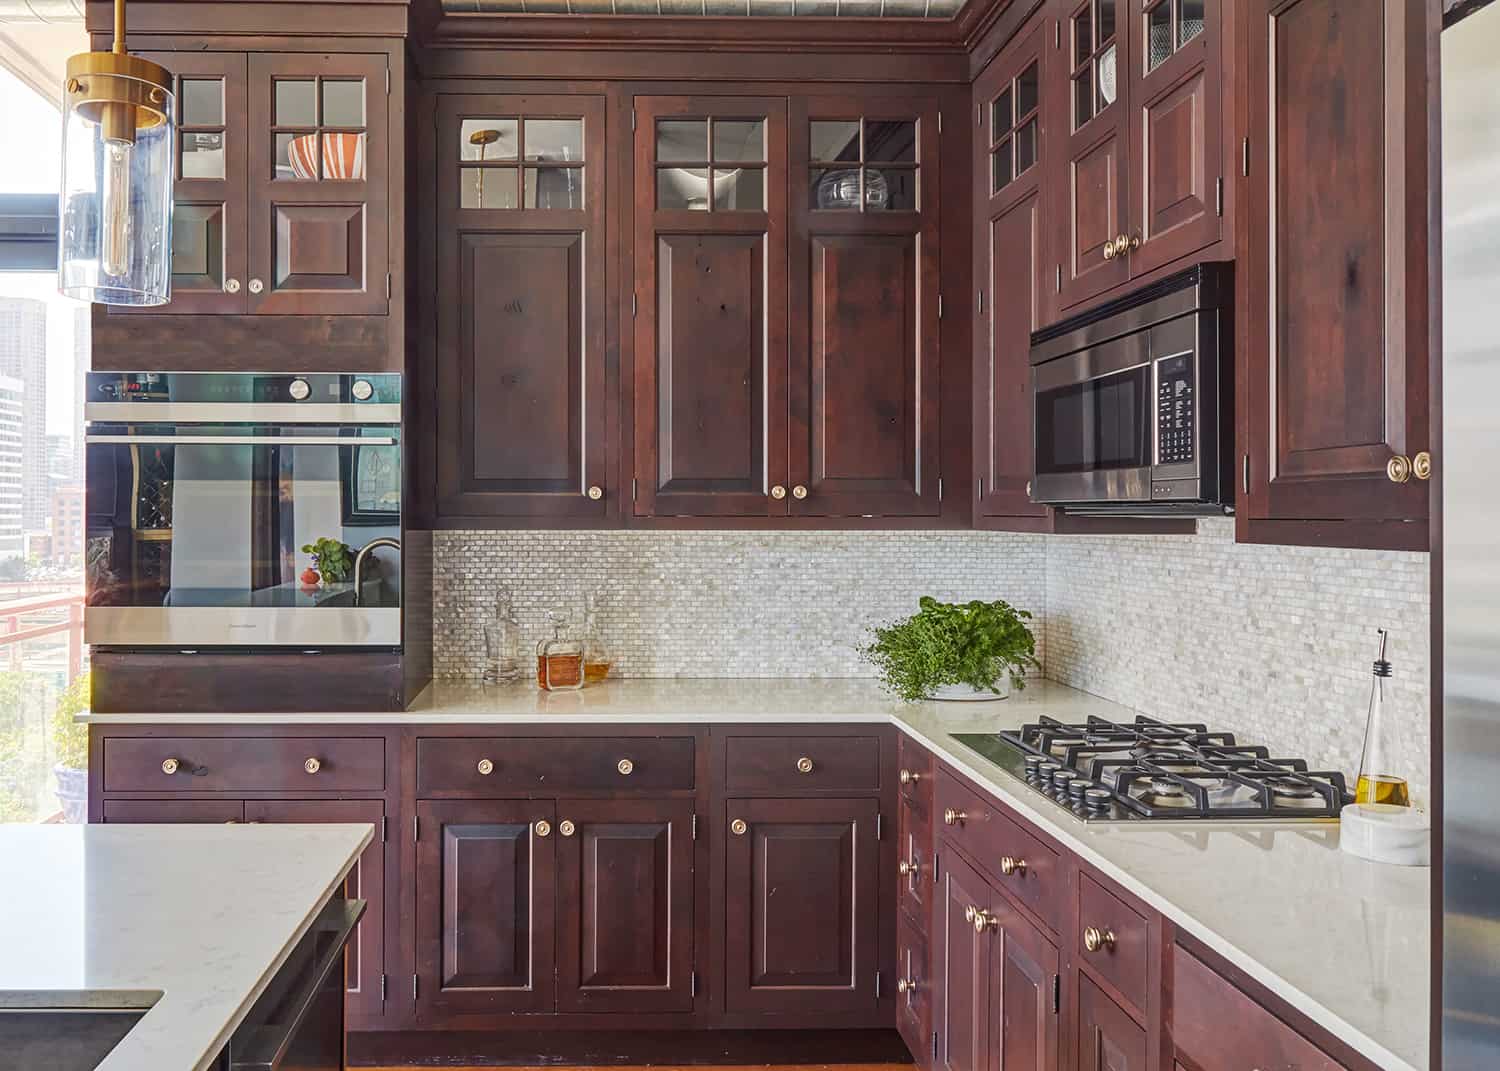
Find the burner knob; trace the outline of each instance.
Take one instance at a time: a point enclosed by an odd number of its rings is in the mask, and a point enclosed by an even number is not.
[[[1115,936],[1111,930],[1090,926],[1083,931],[1083,939],[1086,950],[1091,953],[1096,952],[1103,948],[1113,950],[1115,942]]]
[[[945,824],[951,826],[963,823],[967,817],[966,812],[949,807],[951,808],[944,809],[943,820]]]
[[[1025,859],[1008,856],[1003,856],[1000,861],[1000,868],[1003,875],[1010,876],[1016,874],[1024,874],[1027,865]]]
[[[293,400],[298,401],[304,401],[310,396],[311,392],[310,384],[304,379],[297,378],[292,380],[288,386],[288,393]]]
[[[356,379],[351,386],[351,393],[356,401],[367,401],[372,397],[374,392],[372,384],[368,380],[362,379]]]

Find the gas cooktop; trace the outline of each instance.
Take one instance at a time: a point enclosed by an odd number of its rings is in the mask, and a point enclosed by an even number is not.
[[[1044,716],[1036,723],[993,734],[956,734],[954,738],[1008,771],[1082,820],[1258,820],[1336,819],[1342,806],[1353,801],[1341,772],[1310,770],[1303,759],[1273,757],[1266,747],[1239,744],[1231,733],[1211,732],[1205,724],[1158,721],[1141,715],[1126,724],[1090,715],[1086,723],[1066,723]]]

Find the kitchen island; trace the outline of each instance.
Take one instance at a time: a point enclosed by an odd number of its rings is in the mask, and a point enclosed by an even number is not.
[[[373,834],[371,825],[313,826],[204,825],[0,826],[0,855],[6,876],[0,905],[0,1030],[9,1014],[44,1009],[58,1014],[58,1034],[90,1013],[113,1014],[124,1022],[139,1017],[98,1066],[99,1071],[197,1071],[210,1066],[333,898]],[[0,1068],[21,1067],[13,1050],[0,1052]]]

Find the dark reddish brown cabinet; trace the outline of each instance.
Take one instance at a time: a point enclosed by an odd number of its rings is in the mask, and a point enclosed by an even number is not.
[[[725,1004],[730,1013],[874,1013],[877,1007],[881,917],[876,830],[880,806],[876,799],[727,799],[725,825]]]
[[[1389,2],[1348,5],[1329,0],[1253,0],[1242,5],[1246,60],[1241,91],[1248,107],[1246,205],[1240,217],[1241,270],[1237,271],[1237,410],[1243,484],[1236,513],[1239,540],[1421,550],[1428,547],[1429,476],[1432,468],[1428,367],[1432,325],[1429,267],[1433,181],[1428,126],[1436,75],[1428,67],[1436,16],[1430,5]]]
[[[414,995],[417,1018],[438,1020],[467,1013],[552,1012],[556,1005],[555,969],[556,807],[551,800],[424,800],[417,803]]]
[[[696,991],[693,983],[694,857],[692,800],[591,800],[558,801],[557,1011],[564,1012],[691,1012]]]
[[[1077,1071],[1148,1071],[1146,1031],[1104,993],[1087,974],[1080,973],[1078,978],[1077,1041]]]
[[[596,523],[619,511],[607,434],[604,284],[605,148],[603,99],[595,96],[443,95],[437,105],[437,322],[435,438],[437,474],[436,513],[441,523]]]

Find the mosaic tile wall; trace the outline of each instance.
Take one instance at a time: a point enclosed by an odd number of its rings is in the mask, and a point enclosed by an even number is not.
[[[1388,656],[1395,667],[1390,689],[1410,753],[1413,788],[1425,801],[1430,771],[1429,559],[1426,554],[1235,545],[1232,520],[1200,520],[1197,537],[1048,537],[1045,626],[1046,676],[1165,718],[1188,717],[1233,727],[1237,733],[1353,775],[1358,765],[1379,626],[1392,630]]]
[[[492,613],[497,587],[511,588],[525,643],[532,644],[546,632],[548,610],[560,602],[580,606],[584,592],[603,591],[600,614],[605,640],[614,650],[620,675],[644,677],[869,677],[871,673],[854,648],[865,639],[865,627],[911,614],[921,594],[945,599],[1002,598],[1041,617],[1045,568],[1041,536],[958,533],[539,532],[435,532],[436,571],[434,672],[441,678],[478,678],[483,672],[483,626]]]

